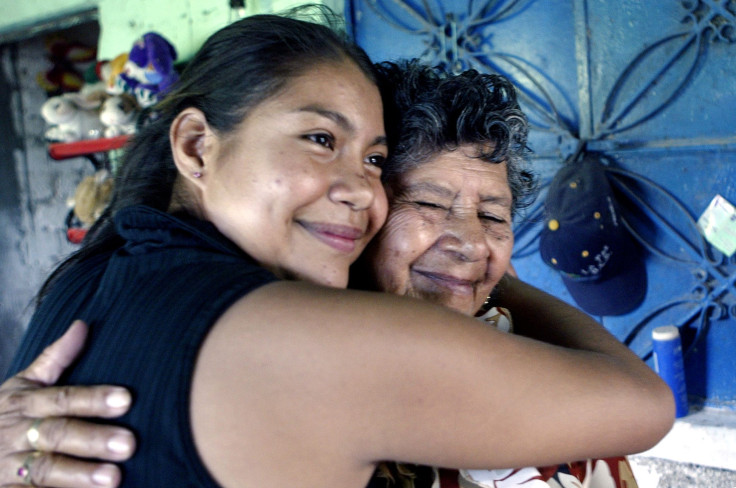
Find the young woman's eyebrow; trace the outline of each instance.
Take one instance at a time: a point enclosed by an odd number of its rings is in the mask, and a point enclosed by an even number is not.
[[[302,112],[310,112],[329,119],[336,123],[344,130],[350,132],[355,131],[355,128],[351,122],[341,113],[336,111],[325,109],[317,105],[309,105],[302,107],[297,111]],[[379,135],[369,144],[372,146],[380,145],[387,146],[387,137],[384,135]]]
[[[342,113],[335,111],[323,108],[315,104],[302,107],[297,110],[299,112],[306,112],[313,113],[331,120],[337,124],[343,129],[347,131],[354,131],[355,129],[353,125]]]

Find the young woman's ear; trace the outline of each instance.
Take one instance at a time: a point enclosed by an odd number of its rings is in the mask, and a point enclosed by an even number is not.
[[[180,113],[173,122],[170,129],[170,140],[174,161],[180,174],[187,180],[198,186],[202,184],[207,172],[205,155],[209,149],[208,142],[212,142],[212,132],[209,127],[204,113],[194,108],[187,108]]]

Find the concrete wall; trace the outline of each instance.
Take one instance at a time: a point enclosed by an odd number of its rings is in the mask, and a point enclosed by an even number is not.
[[[99,4],[100,0],[0,0],[4,16],[0,20],[0,33],[19,31],[54,19],[94,8]]]
[[[230,8],[228,0],[173,0],[169,1],[125,0],[0,0],[0,5],[6,8],[0,22],[0,36],[23,38],[29,30],[83,12],[96,9],[101,31],[98,49],[99,59],[111,59],[121,53],[126,52],[137,38],[148,31],[157,31],[169,40],[176,47],[180,60],[185,60],[192,56],[201,44],[212,32],[243,15],[278,11],[306,2],[299,0],[249,0],[245,2],[246,7],[240,11]],[[328,5],[336,11],[342,12],[343,2],[338,0],[313,1]]]
[[[46,125],[38,112],[47,95],[35,82],[36,73],[48,69],[43,53],[43,39],[36,38],[17,44],[0,46],[0,176],[0,376],[4,374],[18,340],[32,311],[31,303],[38,288],[55,263],[75,248],[66,241],[63,223],[68,210],[66,202],[83,176],[94,171],[87,159],[77,159],[58,162],[48,158],[43,134]]]

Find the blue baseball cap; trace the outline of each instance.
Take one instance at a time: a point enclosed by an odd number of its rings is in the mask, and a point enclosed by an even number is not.
[[[570,294],[581,309],[592,315],[623,315],[637,308],[645,298],[647,287],[647,273],[640,250],[621,220],[621,213],[604,166],[595,156],[589,154],[579,162],[566,164],[555,176],[550,185],[545,202],[545,224],[540,237],[539,249],[543,261],[557,271]]]

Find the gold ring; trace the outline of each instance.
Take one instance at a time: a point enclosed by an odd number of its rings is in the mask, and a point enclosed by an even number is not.
[[[40,437],[39,426],[43,422],[44,418],[39,418],[34,420],[29,428],[26,432],[26,436],[31,448],[35,450],[39,450],[38,443]]]
[[[31,468],[33,463],[42,453],[38,451],[34,451],[27,456],[24,461],[21,467],[18,469],[17,474],[22,480],[26,484],[30,486],[34,486],[31,475]]]

